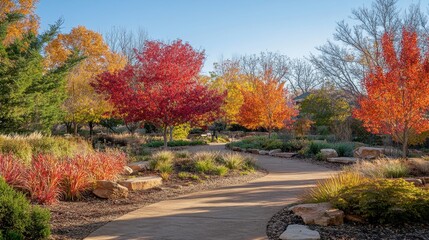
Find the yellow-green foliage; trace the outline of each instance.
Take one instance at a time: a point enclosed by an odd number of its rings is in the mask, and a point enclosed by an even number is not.
[[[178,126],[174,127],[173,132],[173,138],[174,140],[187,139],[188,136],[191,129],[191,127],[189,123],[185,123],[187,124],[182,124]]]
[[[416,187],[412,184],[402,179],[367,179],[357,184],[349,185],[342,188],[331,201],[337,207],[342,210],[347,214],[351,214],[360,215],[370,222],[383,223],[398,223],[425,222],[429,221],[429,191]]]
[[[360,174],[353,172],[344,172],[324,180],[318,181],[316,187],[309,190],[300,198],[305,202],[313,203],[324,202],[329,201],[334,198],[339,194],[340,190],[345,187],[354,186],[360,184],[364,179]]]
[[[37,133],[26,136],[14,135],[0,135],[0,153],[7,154],[12,154],[26,163],[30,162],[33,155],[44,154],[51,154],[58,158],[72,157],[79,154],[85,154],[93,151],[91,145],[86,141],[76,138],[70,138],[46,136]]]

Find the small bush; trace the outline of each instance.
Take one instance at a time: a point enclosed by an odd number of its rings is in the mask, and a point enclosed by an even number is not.
[[[429,192],[416,187],[413,183],[409,183],[402,179],[395,180],[383,179],[371,179],[356,185],[347,186],[340,190],[338,196],[332,199],[333,204],[347,214],[351,214],[360,215],[370,222],[375,223],[394,223],[425,222],[429,220]]]
[[[327,159],[327,157],[320,152],[315,155],[316,160],[321,161],[326,161]]]
[[[245,165],[244,158],[242,155],[234,153],[230,154],[226,154],[223,159],[224,162],[223,163],[228,169],[233,170],[242,170],[244,163]]]
[[[308,149],[307,153],[311,155],[315,155],[320,152],[321,148],[322,149],[330,148],[331,146],[330,144],[324,141],[311,141],[309,145],[308,144]]]
[[[357,185],[361,183],[364,179],[359,174],[351,172],[344,172],[346,173],[341,173],[330,178],[324,180],[318,181],[316,187],[309,190],[300,198],[305,202],[313,203],[326,202],[338,196],[339,193],[344,187]]]
[[[174,153],[176,159],[177,158],[189,158],[190,156],[190,155],[189,151],[178,151]]]
[[[217,167],[217,166],[213,160],[211,159],[205,159],[203,160],[196,160],[194,164],[194,168],[197,173],[211,174],[215,172]]]
[[[213,169],[213,174],[220,176],[223,176],[227,174],[229,170],[230,169],[225,166],[221,165],[217,166]]]
[[[163,179],[168,179],[171,173],[174,169],[173,165],[174,155],[171,151],[160,151],[156,153],[152,156],[152,157],[149,164],[151,169],[154,171],[158,171]]]
[[[47,239],[50,234],[50,223],[49,225],[50,214],[48,210],[37,207],[32,207],[28,201],[22,193],[17,192],[9,186],[6,183],[1,177],[0,179],[0,237],[4,237],[1,239]]]
[[[353,152],[355,148],[355,144],[351,142],[340,142],[335,144],[334,144],[333,148],[335,149],[338,154],[339,157],[353,157]]]

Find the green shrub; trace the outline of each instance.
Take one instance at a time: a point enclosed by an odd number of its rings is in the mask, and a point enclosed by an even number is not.
[[[327,159],[327,157],[320,152],[315,155],[316,160],[321,161],[326,161]]]
[[[309,143],[309,141],[308,140],[298,139],[293,139],[288,141],[287,141],[283,143],[281,148],[283,152],[293,152],[298,151],[302,149],[308,145]]]
[[[17,192],[7,185],[4,180],[0,177],[0,235],[5,239],[47,239],[50,234],[50,223],[49,225],[50,214],[48,210],[37,207],[32,207],[23,194]]]
[[[332,199],[337,197],[339,193],[344,187],[357,185],[361,183],[364,179],[359,174],[352,172],[344,172],[346,173],[341,173],[330,178],[324,180],[318,181],[316,187],[311,189],[304,193],[304,194],[301,198],[304,202],[313,203],[326,202]]]
[[[332,199],[332,203],[347,214],[351,214],[360,215],[370,222],[375,223],[396,223],[425,222],[429,220],[429,191],[415,187],[413,183],[409,183],[402,179],[393,180],[387,179],[373,179],[364,181],[357,185],[347,186],[340,190],[338,196]]]
[[[215,172],[217,167],[217,166],[213,160],[211,159],[205,159],[203,160],[196,160],[194,164],[194,168],[197,173],[211,174]]]
[[[338,154],[339,157],[353,157],[353,152],[355,148],[355,144],[351,142],[340,142],[333,145],[333,149],[335,149]]]
[[[203,145],[205,145],[208,144],[204,141],[200,140],[188,141],[190,140],[175,140],[167,143],[167,146],[170,147],[190,146]],[[143,145],[146,147],[157,148],[162,147],[164,146],[164,142],[160,140],[155,140],[157,141],[152,141],[145,144]]]
[[[321,149],[331,148],[331,145],[328,143],[324,141],[311,141],[309,145],[308,146],[307,155],[315,155],[320,152]]]

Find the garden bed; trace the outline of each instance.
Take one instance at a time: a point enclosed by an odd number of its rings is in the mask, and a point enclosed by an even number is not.
[[[414,223],[399,225],[380,225],[366,224],[351,222],[345,222],[345,224],[338,226],[330,226],[326,227],[314,225],[310,225],[310,229],[316,230],[320,233],[321,239],[375,239],[390,239],[388,240],[397,239],[429,239],[429,224],[422,224]],[[270,240],[278,240],[280,235],[284,232],[288,225],[293,224],[304,224],[303,220],[298,216],[294,215],[292,211],[288,210],[290,206],[287,206],[272,217],[267,226],[267,235]]]
[[[178,197],[182,195],[197,192],[228,186],[245,183],[257,178],[264,176],[266,172],[260,170],[245,175],[235,172],[230,173],[225,176],[209,176],[201,182],[197,180],[184,180],[179,178],[176,174],[172,174],[168,180],[159,188],[135,192],[130,192],[128,198],[119,200],[104,200],[97,198],[92,195],[88,195],[84,200],[76,202],[69,202],[61,201],[58,204],[46,207],[51,210],[52,239],[82,239],[98,228],[122,215],[147,205],[157,202]]]

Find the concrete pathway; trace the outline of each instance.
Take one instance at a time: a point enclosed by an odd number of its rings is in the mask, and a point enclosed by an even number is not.
[[[286,205],[294,202],[305,188],[313,186],[316,180],[323,179],[335,173],[335,171],[298,160],[271,157],[267,156],[253,155],[257,160],[257,164],[270,172],[268,175],[245,184],[225,187],[210,191],[195,193],[177,198],[156,203],[129,213],[105,225],[88,236],[86,240],[111,239],[133,239],[188,240],[198,239],[205,240],[217,239],[226,240],[239,240],[266,239],[266,224],[272,216]],[[207,147],[193,147],[193,151],[209,149],[219,151],[224,149],[224,145],[212,145]]]

